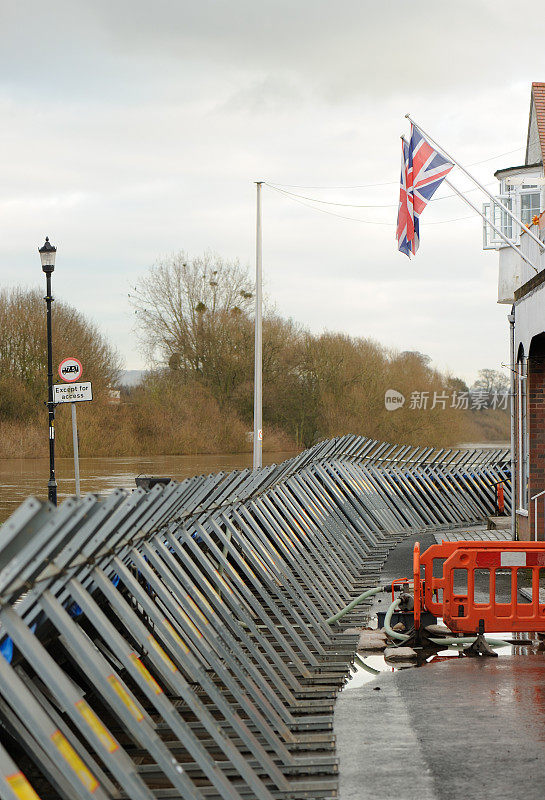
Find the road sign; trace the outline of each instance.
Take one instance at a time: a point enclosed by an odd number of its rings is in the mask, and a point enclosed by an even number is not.
[[[91,382],[76,382],[82,371],[82,366],[80,360],[73,358],[65,358],[61,363],[58,370],[60,377],[68,383],[53,385],[53,403],[71,403],[74,462],[76,497],[80,498],[79,448],[77,426],[76,402],[89,401],[93,399]]]
[[[68,385],[64,384],[59,384],[53,385],[53,402],[57,403],[72,402],[89,401],[93,399],[92,394],[92,386],[91,382],[86,382],[82,383],[76,383]]]
[[[82,373],[82,364],[78,359],[71,357],[62,360],[59,365],[58,372],[59,375],[62,380],[68,382],[73,382],[78,381]]]

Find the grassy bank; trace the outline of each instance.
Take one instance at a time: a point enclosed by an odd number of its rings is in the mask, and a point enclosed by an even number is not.
[[[119,456],[184,455],[251,452],[252,446],[247,434],[249,428],[230,409],[221,409],[215,400],[199,386],[193,386],[177,392],[150,394],[133,401],[127,399],[117,404],[98,401],[90,403],[78,403],[78,430],[81,456]],[[31,458],[46,457],[48,453],[47,418],[44,408],[43,418],[19,422],[15,420],[0,420],[0,458]],[[72,455],[71,407],[67,404],[56,409],[56,452],[60,457]],[[268,451],[287,451],[297,449],[294,441],[281,431],[274,430],[268,433],[263,447]]]
[[[198,385],[168,396],[147,397],[145,402],[127,400],[115,405],[99,401],[78,404],[78,427],[81,456],[126,456],[185,455],[251,452],[252,446],[248,433],[251,424],[242,420],[233,410],[223,408]],[[488,410],[479,412],[461,411],[454,417],[426,416],[407,411],[404,419],[395,412],[369,419],[352,420],[351,427],[345,428],[331,420],[328,437],[349,432],[398,443],[451,447],[462,441],[505,441],[509,439],[508,420],[504,412]],[[0,458],[40,458],[48,455],[47,418],[45,408],[41,418],[19,422],[15,420],[0,420]],[[60,457],[72,455],[72,437],[70,408],[67,404],[56,409],[56,452]],[[284,431],[265,427],[264,451],[271,452],[301,450],[301,445]]]

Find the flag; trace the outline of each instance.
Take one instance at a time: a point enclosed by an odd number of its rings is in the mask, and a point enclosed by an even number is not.
[[[439,153],[412,124],[409,144],[402,137],[402,163],[397,231],[398,249],[409,257],[416,254],[419,246],[419,223],[420,217],[427,204],[444,179],[455,165]]]
[[[400,193],[398,210],[397,229],[398,249],[403,252],[410,258],[411,250],[411,243],[414,238],[413,204],[410,200],[410,195],[408,187],[408,167],[409,145],[405,139],[401,136],[402,150],[400,188]]]

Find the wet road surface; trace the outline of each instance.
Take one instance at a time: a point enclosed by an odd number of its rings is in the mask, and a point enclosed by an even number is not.
[[[422,667],[391,671],[379,655],[364,658],[369,665],[386,670],[374,677],[360,671],[338,697],[335,710],[335,730],[340,761],[340,800],[516,800],[543,800],[545,796],[545,653],[536,647],[500,648],[498,658],[481,659],[437,656]],[[407,537],[390,553],[381,574],[381,584],[410,575],[414,542],[419,539],[422,551],[436,542],[432,533]],[[382,603],[375,602],[371,613],[387,609],[391,599],[382,594]],[[507,571],[499,593],[510,594],[510,579]]]
[[[543,800],[545,790],[545,653],[532,653],[527,655],[501,655],[496,659],[451,658],[422,667],[381,674],[361,688],[342,692],[336,704],[335,725],[341,765],[340,800],[484,800],[512,800],[519,797],[525,800]]]

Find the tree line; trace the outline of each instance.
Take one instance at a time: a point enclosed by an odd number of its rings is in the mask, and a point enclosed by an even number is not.
[[[183,251],[153,265],[130,291],[138,343],[150,368],[139,386],[121,389],[121,403],[112,396],[112,389],[120,387],[121,358],[91,322],[70,305],[54,301],[54,360],[76,354],[85,365],[85,379],[93,381],[94,402],[80,404],[79,415],[82,455],[133,455],[211,452],[238,452],[251,449],[254,343],[253,318],[253,284],[242,265],[209,253],[192,259]],[[450,446],[462,441],[502,440],[508,437],[508,413],[500,408],[476,411],[450,400],[470,390],[461,380],[433,369],[427,356],[415,351],[396,352],[366,338],[331,332],[316,335],[272,309],[266,309],[263,326],[263,413],[265,450],[289,450],[307,447],[321,439],[350,432],[402,443]],[[43,442],[44,405],[47,377],[44,303],[40,291],[16,289],[0,291],[0,324],[4,335],[0,343],[0,420],[3,455],[44,455],[47,441]],[[483,370],[473,388],[494,392],[506,390],[506,378],[495,370]],[[69,415],[58,407],[57,439],[59,454],[70,454]],[[402,406],[391,412],[385,405],[385,394],[391,388],[406,398]],[[415,395],[426,396],[426,407],[417,408]],[[449,402],[431,402],[441,396]]]

